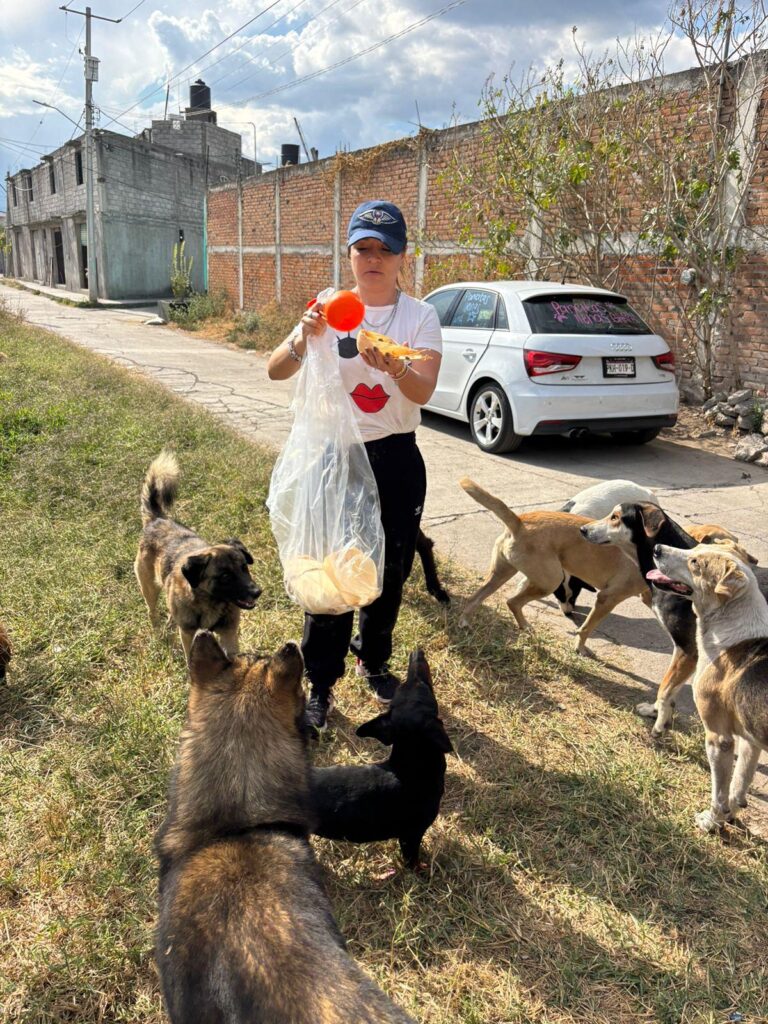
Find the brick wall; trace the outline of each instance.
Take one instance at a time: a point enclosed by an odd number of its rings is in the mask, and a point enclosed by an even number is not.
[[[275,300],[297,306],[326,285],[349,286],[351,282],[345,246],[345,229],[352,211],[361,202],[374,197],[390,199],[404,211],[412,244],[406,272],[407,288],[419,295],[452,280],[486,278],[481,255],[460,242],[459,212],[445,173],[451,165],[471,164],[484,144],[482,128],[479,122],[352,153],[344,153],[316,163],[278,169],[242,183],[242,252],[238,247],[238,185],[211,190],[208,204],[209,286],[226,290],[235,305],[251,310]],[[768,390],[768,251],[755,239],[735,281],[735,331],[720,346],[714,384],[730,375],[733,367],[742,384]],[[681,265],[661,265],[650,256],[638,255],[623,265],[616,285],[676,351],[685,382],[696,376],[691,329],[683,311],[695,301],[695,286],[680,283]],[[669,131],[682,130],[693,110],[701,120],[706,116],[696,73],[685,72],[664,81],[664,119]],[[746,224],[761,227],[768,216],[768,147],[763,146],[746,195]],[[644,209],[627,181],[626,229],[637,232]],[[756,116],[755,132],[768,134],[768,103],[763,100]],[[691,147],[707,138],[693,126]],[[512,269],[513,276],[529,277],[523,264]],[[480,225],[470,225],[475,238],[483,236]],[[552,267],[551,279],[560,280],[558,268]],[[588,279],[571,274],[568,280]],[[242,304],[239,281],[242,273]]]

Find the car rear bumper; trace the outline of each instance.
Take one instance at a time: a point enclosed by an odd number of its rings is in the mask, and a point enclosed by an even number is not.
[[[677,420],[677,413],[664,415],[641,417],[642,416],[592,419],[542,421],[533,429],[533,435],[541,435],[579,433],[598,433],[643,430],[674,426]]]
[[[616,386],[581,386],[545,387],[530,383],[521,387],[519,382],[508,391],[512,406],[515,432],[522,435],[567,433],[571,430],[580,429],[596,432],[608,432],[675,425],[679,405],[679,393],[675,383],[671,381],[655,384]]]

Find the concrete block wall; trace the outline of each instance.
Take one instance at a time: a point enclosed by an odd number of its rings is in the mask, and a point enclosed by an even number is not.
[[[183,237],[186,256],[192,259],[192,287],[202,291],[205,283],[204,212],[207,184],[225,176],[229,181],[253,167],[252,161],[239,161],[240,135],[212,125],[182,122],[182,131],[174,131],[171,141],[183,138],[188,126],[193,144],[202,150],[198,154],[162,147],[145,136],[133,138],[101,130],[94,134],[94,216],[96,266],[100,296],[107,298],[149,298],[169,295],[173,246]],[[8,189],[9,228],[14,246],[13,269],[18,277],[47,284],[59,284],[53,262],[55,230],[62,231],[66,288],[78,292],[84,285],[80,232],[85,220],[85,185],[76,183],[75,146],[65,145],[50,155],[56,175],[56,193],[52,192],[47,162],[13,177]],[[25,191],[31,177],[32,193]]]

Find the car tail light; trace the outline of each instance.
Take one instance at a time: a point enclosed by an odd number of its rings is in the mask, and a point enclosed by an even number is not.
[[[675,357],[673,351],[668,351],[658,356],[652,357],[655,365],[658,369],[665,370],[674,373],[675,371]]]
[[[524,350],[524,360],[527,372],[531,377],[568,371],[576,367],[581,362],[581,356],[553,353],[535,350]]]

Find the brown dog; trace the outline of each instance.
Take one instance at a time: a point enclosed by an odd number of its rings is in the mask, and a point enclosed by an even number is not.
[[[261,592],[251,578],[248,566],[253,564],[253,558],[240,540],[234,539],[211,546],[191,530],[169,518],[178,489],[179,469],[175,458],[170,452],[162,452],[152,463],[146,475],[141,494],[141,510],[144,527],[134,568],[153,626],[158,626],[157,600],[161,589],[165,590],[169,620],[178,627],[187,662],[193,638],[197,629],[209,629],[217,632],[227,653],[233,656],[237,653],[240,610],[253,608]]]
[[[751,568],[733,552],[714,545],[702,545],[685,550],[659,545],[654,548],[654,585],[691,600],[696,614],[698,658],[693,686],[695,703],[705,728],[707,755],[711,770],[712,791],[710,808],[695,816],[697,825],[705,832],[715,831],[747,805],[747,794],[762,750],[768,750],[768,607]],[[733,769],[738,738],[738,761]]]
[[[598,624],[622,601],[634,595],[641,595],[646,600],[646,587],[636,565],[620,551],[609,547],[598,548],[590,544],[580,533],[580,527],[593,521],[586,517],[559,512],[533,512],[517,515],[501,501],[466,477],[459,484],[472,498],[495,514],[508,528],[495,542],[488,576],[484,584],[467,602],[460,622],[463,626],[483,601],[519,572],[526,577],[507,603],[521,630],[529,625],[522,612],[525,604],[553,593],[563,581],[565,572],[595,587],[598,593],[595,605],[577,633],[577,652],[589,654],[584,644]]]
[[[171,782],[168,814],[155,845],[160,859],[159,918],[156,941],[156,956],[170,1022],[183,1024],[415,1024],[363,972],[345,950],[308,838],[310,827],[308,761],[300,724],[304,709],[302,656],[296,644],[287,644],[271,657],[243,655],[230,660],[210,632],[196,635],[190,654],[191,684],[188,713]]]
[[[5,679],[7,667],[11,660],[13,651],[7,632],[4,626],[0,622],[0,681]]]

